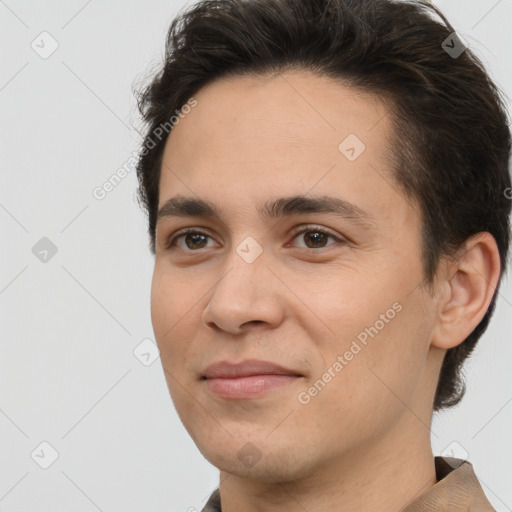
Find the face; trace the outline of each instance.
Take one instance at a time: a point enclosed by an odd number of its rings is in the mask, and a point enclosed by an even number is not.
[[[391,123],[386,107],[379,99],[305,71],[289,71],[279,76],[223,78],[198,91],[195,104],[173,129],[166,144],[161,174],[155,262],[151,303],[152,320],[170,394],[182,422],[204,457],[223,471],[264,481],[290,481],[356,458],[368,449],[397,450],[411,438],[428,435],[427,427],[437,370],[430,360],[430,335],[433,329],[432,300],[421,284],[420,219],[417,209],[404,198],[391,176],[390,146]],[[202,378],[208,365],[220,361],[241,362],[247,359],[265,360],[292,370],[298,377],[261,378],[244,394],[233,384],[222,389]],[[218,217],[196,208],[178,216],[167,201],[177,197],[209,202],[217,209]],[[279,215],[266,215],[264,206],[279,200],[288,206]],[[341,208],[331,212],[310,200],[328,197]],[[286,198],[304,196],[303,201],[286,202]]]

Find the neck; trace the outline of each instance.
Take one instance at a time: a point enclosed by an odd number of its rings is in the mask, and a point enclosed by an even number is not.
[[[391,432],[383,439],[357,447],[352,453],[345,453],[321,464],[299,479],[273,482],[269,483],[240,477],[221,471],[220,491],[223,512],[275,512],[285,510],[292,512],[351,512],[358,509],[367,512],[396,512],[403,509],[412,501],[436,483],[434,458],[430,443],[430,431],[416,419],[408,418],[411,423],[417,422],[409,435],[403,435],[403,430]]]

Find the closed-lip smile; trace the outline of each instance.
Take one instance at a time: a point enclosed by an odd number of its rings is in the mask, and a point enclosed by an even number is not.
[[[287,384],[294,382],[304,376],[297,372],[272,362],[254,359],[250,359],[237,363],[226,361],[219,361],[208,366],[200,376],[208,392],[224,401],[243,400],[250,400],[265,397],[272,391],[279,389],[285,389]]]
[[[234,363],[226,360],[213,363],[204,370],[201,376],[202,379],[223,378],[238,378],[259,375],[277,375],[302,376],[299,372],[289,369],[275,363],[262,360],[252,359],[248,359],[238,363]]]

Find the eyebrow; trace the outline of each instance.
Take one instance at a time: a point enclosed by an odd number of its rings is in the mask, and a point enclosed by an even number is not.
[[[353,204],[341,198],[329,196],[313,196],[295,195],[271,200],[257,207],[258,214],[263,218],[270,219],[278,219],[297,214],[325,213],[351,220],[366,229],[375,228],[375,219],[372,215]],[[177,196],[166,201],[157,212],[157,222],[166,217],[203,217],[222,221],[222,215],[219,208],[214,204],[205,200],[191,197]]]

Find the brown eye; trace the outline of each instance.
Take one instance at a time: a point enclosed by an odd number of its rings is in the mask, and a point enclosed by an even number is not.
[[[298,232],[294,234],[294,239],[297,238],[302,239],[306,244],[301,248],[314,249],[321,249],[328,246],[333,244],[327,244],[329,238],[330,238],[338,242],[342,242],[344,241],[330,233],[324,230],[314,226],[307,226],[307,227]]]
[[[208,237],[200,233],[188,233],[184,235],[184,237],[185,243],[187,247],[191,249],[202,248],[206,245],[205,240]]]
[[[200,249],[206,248],[208,241],[211,237],[205,233],[194,229],[187,229],[170,237],[166,245],[166,249],[171,250],[177,249],[186,252],[193,252]],[[309,249],[322,249],[334,244],[328,244],[329,239],[342,243],[345,241],[325,230],[315,226],[308,226],[293,235],[293,239],[302,239],[304,243],[300,248]],[[182,238],[185,243],[180,245],[179,242]]]
[[[210,236],[202,232],[190,229],[182,232],[170,238],[166,245],[166,249],[170,249],[176,246],[181,250],[186,251],[192,251],[206,247],[207,240]],[[177,245],[177,241],[182,238],[185,242],[185,248],[181,247]]]
[[[309,243],[313,244],[314,248],[320,247],[324,245],[327,241],[329,237],[329,235],[319,231],[309,231],[305,233],[304,241],[305,240],[307,245]]]

